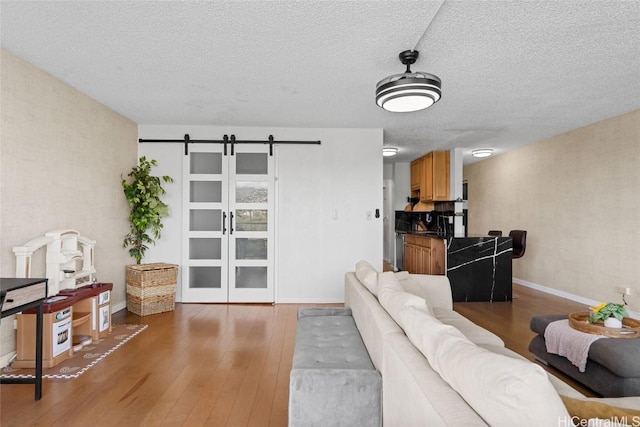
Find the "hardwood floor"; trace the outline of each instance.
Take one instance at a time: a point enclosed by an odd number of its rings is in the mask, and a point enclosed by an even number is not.
[[[17,426],[201,426],[287,426],[288,388],[295,334],[297,308],[305,305],[288,304],[265,305],[176,304],[175,312],[141,317],[122,311],[114,315],[114,323],[145,323],[148,328],[78,378],[70,380],[44,380],[42,401],[33,401],[33,385],[0,385],[0,424],[4,427]],[[544,313],[564,313],[584,309],[580,304],[514,285],[518,298],[512,303],[455,303],[455,309],[475,322],[502,337],[509,348],[533,360],[526,347],[533,335],[527,324],[532,315]]]
[[[514,284],[513,293],[518,296],[510,303],[488,303],[484,302],[454,303],[454,310],[503,339],[506,347],[535,362],[535,357],[528,350],[528,346],[535,333],[530,330],[529,325],[531,317],[542,314],[563,314],[588,310],[584,304],[558,297],[529,288]],[[539,364],[545,369],[563,380],[579,391],[587,396],[597,396],[594,392],[573,380],[554,368]]]

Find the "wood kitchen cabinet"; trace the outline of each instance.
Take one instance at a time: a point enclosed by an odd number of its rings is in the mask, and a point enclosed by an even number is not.
[[[445,275],[445,264],[444,239],[425,236],[408,234],[405,237],[404,253],[405,257],[405,262],[404,269],[410,273],[417,274],[422,274]]]
[[[424,156],[422,164],[423,176],[423,184],[421,189],[420,200],[425,202],[436,201],[444,201],[449,200],[450,186],[450,160],[449,151],[433,151]]]
[[[450,192],[450,156],[449,151],[443,150],[438,151],[433,151],[422,157],[411,162],[410,176],[411,190],[414,195],[419,195],[419,200],[422,202],[445,201],[449,200]]]
[[[419,192],[421,191],[421,186],[423,179],[423,157],[415,160],[411,162],[410,171],[410,176],[411,190]]]

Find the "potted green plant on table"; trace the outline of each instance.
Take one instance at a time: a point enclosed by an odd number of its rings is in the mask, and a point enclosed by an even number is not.
[[[177,266],[173,264],[160,263],[146,264],[141,263],[149,244],[153,244],[161,237],[162,219],[169,215],[169,206],[160,199],[166,192],[162,185],[164,183],[172,183],[173,179],[167,175],[159,177],[152,175],[151,171],[158,163],[154,160],[149,160],[143,155],[139,160],[138,165],[132,168],[126,178],[121,180],[122,187],[130,209],[129,216],[130,231],[124,238],[123,247],[129,248],[129,254],[136,260],[136,264],[127,266],[126,272],[127,290],[127,309],[140,316],[174,310],[175,290],[177,279]]]
[[[622,328],[622,321],[624,317],[628,317],[629,315],[624,305],[613,303],[601,303],[600,305],[591,309],[591,313],[589,317],[589,323],[596,323],[600,321],[604,322],[604,327],[618,328]]]

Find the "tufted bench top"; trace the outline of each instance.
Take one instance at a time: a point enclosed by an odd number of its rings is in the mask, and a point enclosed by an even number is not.
[[[299,310],[298,317],[297,333],[292,368],[297,369],[358,369],[375,370],[368,353],[352,317],[350,309],[319,309],[309,308]]]
[[[298,312],[296,338],[289,387],[289,412],[288,427],[335,426],[381,427],[382,423],[382,378],[371,361],[369,355],[351,314],[351,308],[301,308]]]

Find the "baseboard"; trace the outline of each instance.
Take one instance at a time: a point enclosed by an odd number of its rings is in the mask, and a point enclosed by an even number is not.
[[[553,295],[589,306],[596,306],[602,302],[583,297],[560,290],[541,285],[518,278],[513,278],[513,283]],[[640,319],[640,313],[627,309],[631,318]]]
[[[112,314],[122,310],[127,308],[126,301],[124,301],[122,302],[117,304],[112,304],[111,310]]]
[[[275,303],[278,304],[335,304],[340,303],[340,304],[344,303],[344,297],[337,298],[290,298],[276,299]]]

